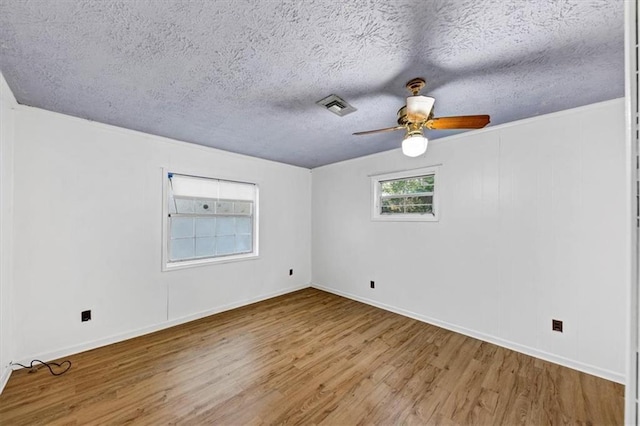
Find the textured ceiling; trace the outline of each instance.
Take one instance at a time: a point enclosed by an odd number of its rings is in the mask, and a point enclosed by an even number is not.
[[[618,97],[624,95],[623,0],[402,0],[336,1],[268,0],[222,1],[0,0],[0,68],[19,103],[158,135],[306,167],[312,167],[399,147],[403,132],[353,137],[352,132],[395,125],[395,113],[404,103],[404,82],[418,76],[427,78],[426,94],[436,97],[435,115],[491,114],[493,125]],[[319,107],[314,102],[334,92],[358,108],[356,112],[341,118]],[[453,133],[432,131],[427,135],[432,139]]]

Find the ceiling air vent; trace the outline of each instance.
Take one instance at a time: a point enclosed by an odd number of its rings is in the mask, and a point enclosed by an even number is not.
[[[339,116],[344,116],[357,110],[352,106],[345,101],[341,98],[336,95],[331,95],[316,102],[316,103]]]

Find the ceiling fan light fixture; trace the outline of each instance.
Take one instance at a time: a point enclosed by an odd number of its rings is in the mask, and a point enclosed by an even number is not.
[[[412,121],[423,121],[427,119],[431,113],[433,107],[435,102],[435,98],[419,95],[415,96],[411,96],[407,97],[407,107],[406,111],[408,118]]]
[[[402,145],[402,150],[403,154],[409,157],[417,157],[425,153],[427,149],[428,144],[428,140],[421,132],[417,132],[408,134],[403,140]]]

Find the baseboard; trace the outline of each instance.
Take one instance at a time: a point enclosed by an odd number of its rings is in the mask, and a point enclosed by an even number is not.
[[[33,354],[27,357],[21,357],[17,362],[27,365],[34,359],[49,361],[73,355],[78,353],[141,336],[186,323],[212,315],[273,298],[309,287],[310,285],[305,285],[290,287],[253,298],[243,300],[186,316],[175,319],[151,326],[146,327],[80,344],[44,353],[37,354]]]
[[[493,344],[547,361],[625,385],[626,380],[624,374],[618,373],[580,362],[516,343],[442,321],[366,298],[356,295],[320,285],[311,283],[311,287],[370,305],[414,319]]]
[[[12,372],[12,368],[8,365],[2,372],[0,376],[0,394],[2,394],[2,392],[7,384]]]

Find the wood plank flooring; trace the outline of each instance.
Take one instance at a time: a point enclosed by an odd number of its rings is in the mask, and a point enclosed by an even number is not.
[[[563,424],[614,425],[623,423],[623,386],[315,289],[304,290],[151,334],[69,357],[74,367],[63,376],[53,377],[44,367],[32,374],[25,370],[15,371],[0,398],[0,425],[55,424],[74,425],[127,423],[148,425],[171,424],[199,425],[294,424],[349,425],[367,424],[514,425],[559,425]]]

